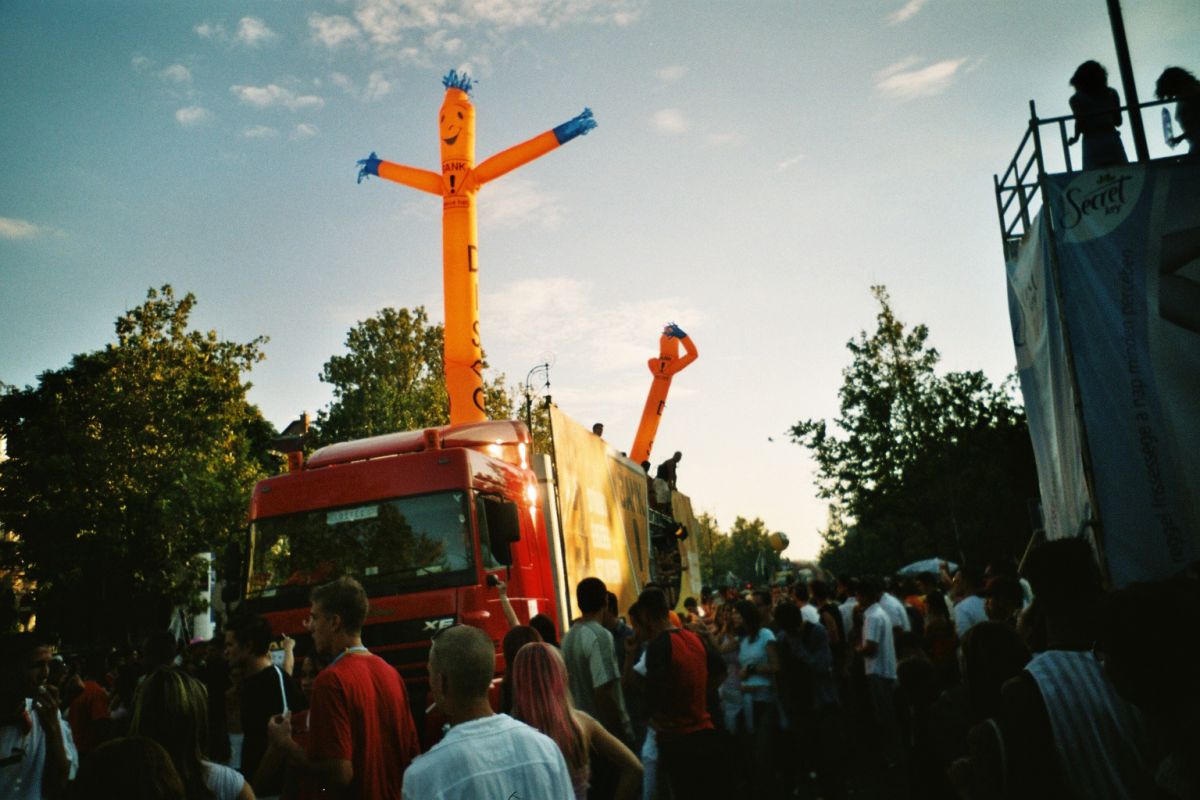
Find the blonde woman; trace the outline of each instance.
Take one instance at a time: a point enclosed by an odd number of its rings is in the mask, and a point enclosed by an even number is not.
[[[207,691],[202,683],[178,669],[165,667],[155,671],[143,681],[136,692],[130,728],[130,735],[148,737],[161,745],[167,752],[184,785],[187,800],[254,800],[255,795],[249,783],[234,769],[207,761],[203,749],[208,741],[207,718]]]

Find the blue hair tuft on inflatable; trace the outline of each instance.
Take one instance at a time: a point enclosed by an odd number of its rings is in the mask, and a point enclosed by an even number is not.
[[[453,88],[459,89],[469,94],[473,87],[473,80],[465,73],[459,75],[455,69],[451,69],[443,78],[443,85],[446,89]]]

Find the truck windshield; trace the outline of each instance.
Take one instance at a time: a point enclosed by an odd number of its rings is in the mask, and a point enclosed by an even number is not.
[[[270,597],[281,589],[314,585],[346,574],[360,579],[369,591],[386,586],[393,591],[435,584],[442,585],[470,582],[474,577],[468,509],[465,492],[445,492],[293,514],[257,520],[251,526],[248,597]]]

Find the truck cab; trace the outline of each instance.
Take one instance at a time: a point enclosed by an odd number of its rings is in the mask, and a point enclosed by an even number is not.
[[[308,650],[309,594],[313,586],[350,574],[363,584],[371,603],[362,636],[365,645],[397,668],[407,684],[414,713],[422,727],[428,687],[427,660],[433,636],[456,623],[484,629],[497,644],[497,669],[505,670],[500,645],[508,627],[494,579],[505,580],[509,599],[520,624],[545,613],[560,633],[570,625],[575,584],[584,577],[600,576],[625,610],[651,579],[670,589],[676,601],[700,594],[697,538],[686,535],[698,528],[688,497],[673,491],[653,509],[648,503],[648,478],[641,468],[552,406],[550,410],[552,454],[533,454],[530,432],[520,421],[487,421],[396,433],[326,446],[304,460],[292,458],[288,472],[259,482],[252,495],[247,548],[241,569],[242,607],[268,617],[274,630],[294,636],[300,654]]]
[[[397,668],[409,687],[414,713],[423,708],[428,679],[426,666],[431,639],[437,632],[458,622],[481,627],[499,642],[508,628],[491,575],[506,581],[512,604],[522,623],[540,612],[555,616],[555,585],[548,562],[545,516],[538,504],[537,479],[530,465],[531,443],[528,431],[520,422],[496,421],[390,434],[321,448],[296,470],[258,482],[252,495],[243,606],[270,619],[275,630],[293,635],[301,652],[306,648],[310,588],[342,575],[353,575],[364,585],[371,603],[363,634],[364,644]]]

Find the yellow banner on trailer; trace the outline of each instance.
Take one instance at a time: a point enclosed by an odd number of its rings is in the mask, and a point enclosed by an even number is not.
[[[683,601],[689,597],[695,598],[699,603],[703,582],[699,548],[700,525],[694,514],[689,496],[673,491],[671,501],[672,517],[689,531],[687,539],[680,543],[680,549],[682,573],[680,589],[676,607],[678,612],[683,612]]]
[[[554,443],[567,583],[571,606],[575,608],[574,587],[583,577],[599,577],[617,597],[620,613],[625,614],[649,579],[647,513],[647,482],[643,469],[610,448],[605,441],[570,418],[551,404],[550,415]]]

